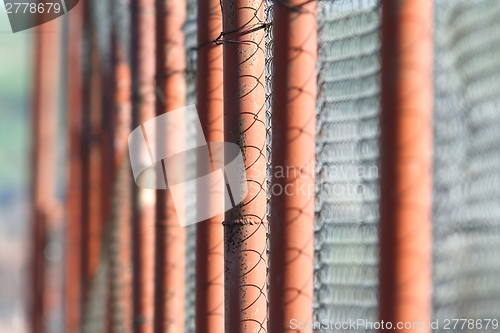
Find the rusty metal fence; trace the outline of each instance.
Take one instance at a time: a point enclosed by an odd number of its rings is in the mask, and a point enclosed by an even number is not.
[[[144,202],[152,209],[151,192],[138,192],[129,171],[125,140],[133,126],[140,126],[142,108],[152,111],[151,99],[163,99],[158,72],[154,81],[148,69],[140,67],[153,40],[141,40],[155,1],[93,0],[80,3],[81,26],[69,24],[69,38],[78,37],[78,44],[70,40],[66,62],[80,67],[81,75],[70,74],[82,85],[70,85],[68,129],[82,132],[70,139],[70,147],[78,149],[69,163],[71,181],[81,192],[68,188],[67,245],[66,295],[65,332],[159,332],[169,325],[166,313],[160,316],[167,323],[153,321],[153,284],[151,251],[154,244],[134,234],[163,226],[153,223]],[[323,327],[325,323],[344,323],[361,319],[372,322],[380,320],[380,305],[385,295],[380,295],[381,268],[392,272],[392,267],[381,267],[381,197],[389,195],[381,190],[381,168],[385,166],[380,148],[381,132],[381,99],[384,53],[382,6],[388,3],[375,0],[316,0],[317,42],[316,103],[314,217],[310,217],[314,235],[314,265],[303,269],[314,275],[311,315],[314,327],[299,332],[373,332],[379,329],[366,326],[351,328]],[[500,269],[500,130],[500,78],[497,72],[500,66],[500,4],[495,0],[435,0],[434,5],[434,100],[433,125],[432,275],[432,320],[500,318],[500,291],[498,280]],[[303,4],[278,0],[254,1],[253,14],[243,14],[233,21],[229,20],[234,9],[229,1],[220,1],[225,30],[210,43],[224,49],[225,135],[236,143],[259,152],[255,160],[245,157],[248,170],[255,164],[265,168],[265,177],[251,180],[259,183],[254,197],[227,214],[224,222],[220,220],[220,233],[226,232],[225,303],[226,332],[271,332],[266,323],[273,302],[268,299],[268,290],[273,288],[271,241],[269,222],[273,220],[272,202],[277,199],[273,192],[273,148],[281,134],[280,120],[273,117],[275,86],[275,8],[287,10],[286,19],[308,13]],[[197,226],[186,227],[184,284],[182,313],[183,333],[216,333],[209,327],[196,327],[197,288],[207,288],[197,285]],[[186,0],[186,20],[183,27],[186,67],[181,73],[186,85],[186,105],[196,104],[198,71],[199,31],[197,1]],[[37,296],[31,320],[35,332],[50,332],[44,325],[43,285],[36,285]],[[251,94],[262,94],[249,102],[245,97],[247,77],[253,77]],[[234,55],[236,51],[246,54],[254,43],[255,51],[243,61]],[[150,224],[145,228],[136,224],[144,215]],[[33,262],[37,280],[44,268]],[[194,140],[194,129],[187,128],[186,140]],[[258,233],[266,238],[253,242],[248,239]],[[171,295],[166,292],[154,299],[168,300]],[[241,110],[244,103],[253,104],[253,110]],[[242,276],[234,272],[235,265],[241,265]],[[259,258],[242,260],[250,252]],[[258,129],[245,126],[250,118]],[[475,332],[476,325],[460,331]],[[167,3],[158,0],[155,5],[160,8]],[[243,65],[247,61],[254,61],[255,67]],[[80,113],[74,111],[74,103],[79,103]],[[234,70],[243,66],[248,73]],[[187,206],[187,214],[197,211]],[[149,294],[143,296],[143,283]],[[44,226],[35,220],[37,228]]]

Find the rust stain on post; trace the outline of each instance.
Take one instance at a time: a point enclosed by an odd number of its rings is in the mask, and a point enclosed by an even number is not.
[[[394,325],[398,322],[422,322],[424,331],[429,331],[428,321],[431,316],[431,253],[432,221],[431,216],[432,164],[433,50],[433,0],[383,0],[382,5],[382,42],[381,143],[380,266],[379,273],[380,281],[379,298],[380,320],[389,321]],[[413,328],[416,333],[423,330]]]
[[[133,184],[132,198],[133,204],[132,231],[133,241],[133,262],[134,332],[139,333],[153,333],[154,301],[154,269],[155,235],[155,212],[156,196],[154,190],[143,189]],[[133,116],[132,123],[133,128],[140,126],[145,122],[155,117],[155,0],[131,0],[131,21],[132,29],[131,54]]]
[[[54,297],[48,287],[47,274],[47,264],[44,251],[47,244],[49,231],[57,218],[55,214],[57,206],[55,195],[56,149],[57,118],[59,81],[61,20],[53,20],[35,28],[35,39],[34,43],[35,57],[33,95],[33,109],[32,118],[33,138],[32,163],[33,167],[32,196],[32,209],[31,264],[32,281],[30,310],[31,332],[36,333],[46,332],[46,315]]]
[[[181,228],[170,190],[157,190],[156,231],[155,312],[155,333],[176,333],[184,331],[185,264],[185,228]],[[183,26],[186,14],[186,4],[184,0],[171,1],[157,0],[156,5],[157,30],[156,43],[156,65],[157,91],[156,114],[160,115],[184,107],[186,98],[185,66],[186,67]],[[168,144],[168,149],[185,145],[184,138],[178,137],[171,133],[166,133],[166,137],[162,138],[158,135],[155,140],[164,139]],[[186,120],[178,118],[179,126]]]
[[[198,35],[197,94],[197,109],[205,136],[207,142],[224,142],[223,121],[223,75],[222,46],[211,42],[217,38],[222,30],[222,15],[219,0],[198,0],[198,6],[197,31]],[[197,333],[224,333],[224,265],[223,230],[222,226],[223,214],[197,224],[196,245],[196,305],[195,316]],[[207,200],[206,197],[198,196],[198,200]],[[221,203],[215,202],[205,204],[209,206]]]
[[[223,0],[223,24],[224,84],[224,127],[225,141],[234,143],[240,146],[245,164],[248,192],[247,197],[233,209],[225,213],[224,230],[225,288],[225,331],[233,333],[244,332],[267,332],[267,322],[266,225],[266,134],[264,36],[264,0]]]
[[[274,62],[273,85],[273,127],[272,155],[273,175],[271,189],[271,199],[270,244],[271,250],[269,331],[274,333],[285,332],[312,332],[312,329],[290,329],[290,322],[293,318],[299,322],[312,322],[313,297],[314,221],[315,137],[315,125],[317,37],[316,16],[316,3],[303,0],[287,1],[287,7],[277,1],[274,6]]]

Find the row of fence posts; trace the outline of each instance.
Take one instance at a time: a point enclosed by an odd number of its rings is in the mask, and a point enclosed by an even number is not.
[[[67,106],[68,174],[65,223],[64,332],[184,332],[185,229],[179,225],[168,190],[147,191],[133,184],[127,153],[127,137],[131,130],[156,116],[183,107],[186,101],[184,25],[187,10],[185,1],[123,0],[113,4],[110,53],[106,56],[100,49],[99,31],[92,19],[92,1],[81,1],[67,16],[67,49],[61,51],[61,19],[35,27],[35,69],[33,95],[33,219],[30,321],[32,333],[47,332],[46,314],[52,305],[54,291],[47,287],[47,261],[43,255],[49,233],[56,219],[55,178],[55,154],[59,71],[63,70],[67,78]],[[275,1],[273,23],[264,22],[264,0],[198,0],[197,108],[207,143],[224,141],[238,144],[244,156],[249,192],[244,201],[224,214],[198,224],[196,234],[196,332],[312,332],[308,329],[291,330],[289,321],[313,322],[314,238],[314,196],[299,190],[315,183],[315,125],[317,37],[316,2],[303,0]],[[430,316],[430,237],[432,69],[432,0],[382,0],[381,130],[380,319],[387,321],[426,321]],[[309,172],[271,178],[272,186],[286,187],[291,195],[272,195],[269,228],[266,216],[266,130],[264,28],[273,24],[274,62],[272,86],[272,164]],[[121,5],[130,16],[130,34],[125,33],[117,16]],[[66,68],[61,68],[60,53],[67,57]],[[105,298],[102,309],[95,304],[96,297]],[[268,231],[270,239],[270,259],[266,258]],[[170,137],[171,144],[183,144]]]

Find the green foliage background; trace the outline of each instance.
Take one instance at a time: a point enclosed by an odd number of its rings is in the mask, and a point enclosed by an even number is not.
[[[0,31],[0,204],[28,184],[29,156],[29,130],[30,94],[31,84],[30,77],[32,66],[32,54],[30,48],[30,42],[33,34],[31,30],[14,34],[11,31],[7,15],[2,4],[0,6]]]

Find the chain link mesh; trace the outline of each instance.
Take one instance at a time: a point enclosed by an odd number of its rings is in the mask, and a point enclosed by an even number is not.
[[[269,223],[271,220],[271,206],[270,202],[271,198],[271,191],[270,191],[272,172],[271,167],[271,161],[272,129],[272,113],[271,109],[272,103],[272,83],[273,61],[273,28],[271,23],[273,22],[273,0],[265,0],[264,15],[265,23],[269,23],[265,29],[265,46],[264,50],[265,54],[265,97],[266,119],[266,176],[266,186],[267,203],[266,218]],[[269,224],[266,224],[266,241],[267,243],[266,254],[269,259],[270,253],[270,231]],[[267,286],[266,290],[269,290],[269,282],[270,262],[268,259],[266,272],[267,278]]]
[[[266,161],[267,183],[267,218],[270,222],[270,199],[271,195],[269,190],[271,174],[271,149],[272,137],[271,118],[272,114],[271,110],[272,100],[272,84],[273,62],[273,30],[272,26],[273,16],[273,0],[265,0],[265,7],[264,11],[265,23],[267,23],[265,30],[265,92],[266,122]]]
[[[378,145],[379,87],[380,11],[377,1],[365,0],[318,1],[318,73],[316,173],[315,240],[315,277],[314,322],[347,322],[362,318],[373,322],[377,320],[378,254]],[[315,326],[315,332],[349,331],[321,327]]]
[[[186,21],[183,28],[185,35],[186,63],[186,105],[196,104],[196,75],[197,53],[197,4],[196,0],[187,0],[187,10]],[[185,324],[184,333],[194,333],[195,329],[195,298],[196,292],[195,288],[196,276],[196,225],[190,225],[186,227],[186,256],[185,289]],[[188,128],[186,140],[194,140],[195,136],[193,130]],[[192,199],[196,197],[195,193],[185,193],[190,198],[189,202],[194,203]],[[186,207],[187,214],[196,212],[196,209],[190,209],[190,207]]]
[[[500,207],[498,203],[500,196],[500,86],[500,2],[492,0],[475,1],[438,1],[435,8],[435,103],[434,126],[434,197],[433,204],[434,226],[433,259],[433,317],[442,323],[444,319],[459,318],[477,319],[496,318],[500,312],[500,225]],[[462,331],[474,331],[465,327]]]

